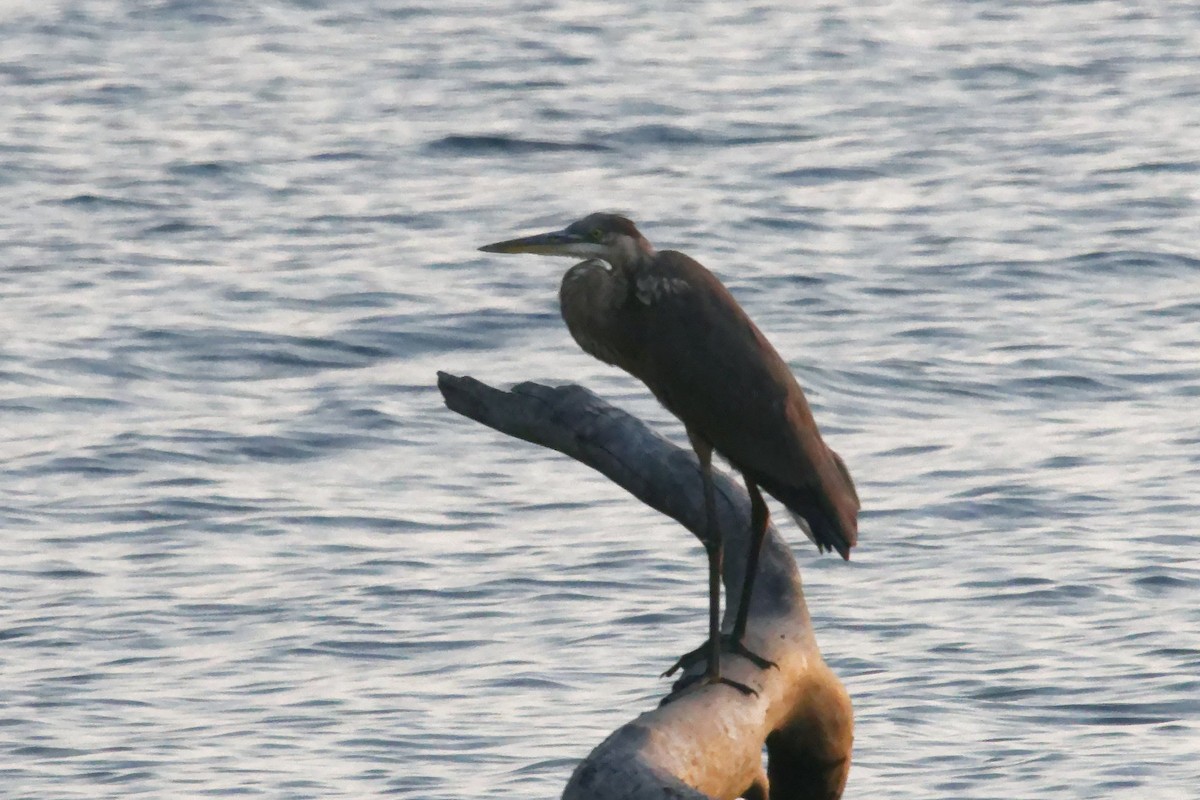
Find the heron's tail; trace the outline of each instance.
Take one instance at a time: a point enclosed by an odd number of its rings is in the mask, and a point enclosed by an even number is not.
[[[787,507],[810,540],[823,552],[835,551],[848,561],[851,549],[857,542],[857,515],[860,505],[853,481],[842,459],[832,450],[827,451],[832,456],[825,468],[818,470],[818,483],[796,485],[783,483],[763,475],[755,475],[750,478],[776,499]]]

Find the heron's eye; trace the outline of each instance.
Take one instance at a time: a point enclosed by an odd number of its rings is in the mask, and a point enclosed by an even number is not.
[[[596,243],[600,243],[604,237],[604,232],[599,228],[594,228],[589,232],[588,236],[590,240]]]

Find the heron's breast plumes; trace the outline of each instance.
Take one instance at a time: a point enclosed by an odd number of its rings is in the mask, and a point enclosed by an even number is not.
[[[560,311],[571,335],[584,351],[605,362],[628,370],[633,354],[624,352],[625,332],[621,330],[617,320],[620,305],[624,300],[626,280],[623,272],[608,267],[604,262],[593,259],[577,264],[565,273],[560,288]]]

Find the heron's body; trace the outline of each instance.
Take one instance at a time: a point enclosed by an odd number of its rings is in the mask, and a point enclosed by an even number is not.
[[[769,517],[759,487],[784,504],[806,527],[806,532],[821,550],[836,550],[846,559],[857,538],[858,497],[845,464],[823,441],[805,397],[790,369],[720,281],[702,265],[680,252],[655,250],[629,219],[611,214],[593,214],[557,232],[488,245],[484,251],[580,256],[589,259],[566,271],[560,290],[561,313],[573,337],[586,352],[641,379],[663,405],[683,422],[700,462],[704,483],[708,535],[711,641],[708,680],[727,682],[748,693],[750,688],[719,677],[719,578],[722,552],[710,472],[711,454],[714,449],[743,474],[752,502],[752,541],[740,605],[732,636],[734,651],[768,665],[741,645],[759,550]]]
[[[587,352],[640,378],[666,408],[683,421],[691,434],[703,438],[750,481],[764,489],[807,523],[812,540],[822,549],[836,550],[845,557],[855,542],[858,502],[854,487],[835,453],[824,444],[806,399],[790,369],[718,279],[698,262],[677,251],[660,251],[629,266],[611,268],[598,261],[586,261],[566,272],[560,291],[562,313],[573,338]]]

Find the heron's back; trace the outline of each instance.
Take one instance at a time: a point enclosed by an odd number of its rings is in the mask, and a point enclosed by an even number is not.
[[[663,404],[749,478],[806,520],[817,545],[825,549],[836,549],[846,558],[857,537],[858,499],[847,469],[822,439],[804,394],[789,368],[717,278],[696,261],[679,252],[663,251],[647,266],[633,272],[628,299],[618,321],[640,350],[627,368],[644,381]]]

